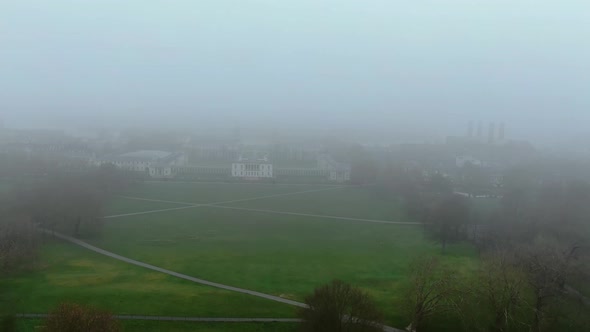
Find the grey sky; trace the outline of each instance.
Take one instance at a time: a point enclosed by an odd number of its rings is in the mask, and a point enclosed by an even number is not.
[[[128,124],[194,126],[225,123],[251,126],[259,122],[279,128],[308,124],[315,128],[360,128],[368,132],[386,130],[436,135],[464,131],[468,120],[506,121],[516,136],[535,137],[561,129],[569,134],[590,131],[590,1],[534,0],[354,0],[250,0],[172,1],[140,0],[50,1],[4,0],[0,2],[0,109],[6,122],[54,124],[63,120],[77,124],[112,124],[117,120]]]

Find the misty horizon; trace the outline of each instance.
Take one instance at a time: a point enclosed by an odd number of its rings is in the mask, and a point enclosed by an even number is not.
[[[270,1],[219,1],[208,3],[181,2],[177,3],[128,1],[123,4],[107,1],[81,4],[62,0],[45,3],[30,1],[8,1],[0,5],[2,49],[0,67],[3,74],[0,83],[0,117],[6,126],[39,128],[142,127],[199,128],[263,127],[281,131],[302,127],[312,131],[346,131],[386,141],[414,140],[439,141],[450,135],[465,135],[468,121],[507,123],[507,137],[547,143],[588,136],[590,119],[590,42],[580,36],[590,33],[589,5],[579,0],[560,5],[550,1],[498,1],[484,5],[463,1],[412,3],[384,1],[357,2],[349,1],[305,1],[278,3]]]

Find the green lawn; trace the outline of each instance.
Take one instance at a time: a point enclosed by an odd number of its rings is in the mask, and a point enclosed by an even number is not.
[[[401,328],[407,324],[401,312],[408,283],[408,265],[414,258],[424,254],[440,255],[440,246],[425,239],[421,226],[380,224],[312,217],[292,216],[203,207],[107,219],[102,237],[88,242],[112,252],[175,271],[196,277],[302,301],[316,287],[337,278],[361,287],[371,294],[385,314],[387,323]],[[66,300],[97,305],[121,314],[135,314],[252,317],[294,317],[294,308],[270,301],[198,285],[120,262],[65,244],[50,243],[42,254],[43,269],[8,279],[0,285],[15,302],[14,308],[22,312],[45,312],[57,303]],[[324,191],[277,197],[230,204],[234,206],[347,217],[408,221],[397,200],[386,200],[376,196],[368,188],[346,187]],[[127,195],[164,200],[203,203],[225,201],[328,188],[324,186],[150,182],[131,190]],[[468,245],[451,245],[442,260],[458,268],[459,273],[470,274],[477,266],[476,252]],[[106,215],[138,212],[181,206],[174,204],[115,198],[105,210]],[[264,324],[237,325],[231,324],[200,324],[194,331],[289,331],[295,328],[288,324],[269,327]],[[130,330],[157,331],[155,325],[142,329],[141,323],[127,323]],[[186,324],[170,323],[178,331],[185,331]]]
[[[181,206],[180,204],[157,202],[147,201],[116,198],[112,198],[109,203],[103,210],[103,215],[107,216],[114,215],[139,212],[172,208],[175,208]]]
[[[402,304],[407,281],[408,265],[413,258],[423,254],[440,254],[439,246],[424,239],[421,226],[377,224],[319,218],[279,215],[202,207],[191,209],[109,219],[102,238],[91,242],[100,247],[136,259],[189,275],[297,300],[301,300],[317,286],[337,278],[359,285],[372,294],[385,312],[389,323],[399,326],[404,323],[398,309]],[[408,221],[397,202],[380,199],[366,188],[348,187],[325,191],[277,197],[231,204],[235,206],[350,217]],[[211,202],[317,189],[322,187],[302,186],[223,184],[150,183],[134,192],[136,196],[170,200]],[[468,272],[476,267],[475,253],[469,246],[452,246],[443,260]],[[122,199],[118,207],[124,207],[130,200]]]
[[[355,218],[376,219],[394,221],[410,221],[402,209],[400,200],[393,199],[389,199],[377,194],[368,188],[352,187],[345,187],[331,190],[314,192],[298,195],[282,196],[258,200],[225,204],[227,206],[292,212],[338,216]]]
[[[317,190],[327,189],[325,186],[303,185],[268,184],[216,183],[197,183],[175,182],[172,181],[168,182],[147,182],[131,190],[126,194],[130,196],[139,196],[145,198],[187,202],[192,203],[207,203],[227,201],[255,197],[296,192],[300,191]]]
[[[61,302],[74,302],[88,304],[107,309],[118,314],[131,314],[154,315],[218,317],[234,316],[239,317],[294,317],[294,311],[291,306],[197,284],[131,265],[103,256],[73,245],[59,241],[48,240],[38,263],[39,267],[33,272],[24,272],[0,279],[0,293],[3,299],[3,311],[26,313],[45,313]]]

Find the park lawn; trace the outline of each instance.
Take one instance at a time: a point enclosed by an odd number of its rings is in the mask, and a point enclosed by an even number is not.
[[[222,204],[228,206],[255,209],[265,209],[284,212],[290,212],[336,216],[352,218],[374,219],[392,221],[410,221],[402,207],[402,202],[398,199],[394,199],[380,195],[370,188],[348,186],[350,187],[336,188],[330,190],[307,193],[299,195],[281,196],[250,201]]]
[[[190,322],[168,322],[150,321],[128,320],[119,321],[124,332],[158,332],[162,331],[171,332],[294,332],[298,331],[298,324],[294,323],[212,323]],[[18,332],[29,332],[38,331],[39,327],[43,326],[43,321],[35,319],[20,319],[17,323]]]
[[[399,326],[408,322],[403,321],[399,308],[403,305],[408,279],[408,266],[413,259],[424,254],[440,255],[440,247],[436,244],[425,240],[420,226],[379,224],[327,219],[265,214],[202,207],[193,209],[172,211],[161,214],[149,214],[108,220],[102,238],[91,242],[107,250],[158,266],[204,279],[302,301],[317,286],[337,278],[362,287],[373,296],[386,315],[388,323]],[[473,249],[466,245],[451,246],[442,260],[468,273],[476,268],[476,255]]]
[[[209,203],[229,201],[270,195],[291,193],[312,190],[322,190],[327,188],[326,186],[306,185],[266,184],[242,183],[172,182],[160,182],[146,182],[133,187],[125,195],[145,198],[194,203]]]
[[[0,281],[0,291],[3,311],[17,313],[46,313],[61,302],[73,302],[91,305],[108,310],[116,314],[218,317],[293,317],[295,312],[291,306],[254,297],[201,285],[124,263],[95,253],[68,243],[50,239],[44,246],[37,268],[31,271],[3,277]]]
[[[141,212],[164,209],[175,208],[179,207],[184,205],[172,203],[157,202],[138,200],[122,198],[123,197],[115,197],[111,198],[105,207],[102,212],[104,216],[108,216],[115,215]]]

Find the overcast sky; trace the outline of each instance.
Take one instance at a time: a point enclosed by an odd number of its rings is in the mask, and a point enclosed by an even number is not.
[[[7,125],[52,125],[64,121],[72,125],[103,124],[189,126],[221,125],[254,126],[258,123],[281,129],[305,125],[314,128],[349,128],[369,132],[387,131],[418,135],[463,134],[469,120],[505,121],[515,137],[523,138],[555,135],[557,131],[570,135],[590,131],[590,0],[543,0],[193,0],[89,0],[1,0],[0,5],[0,115]]]

